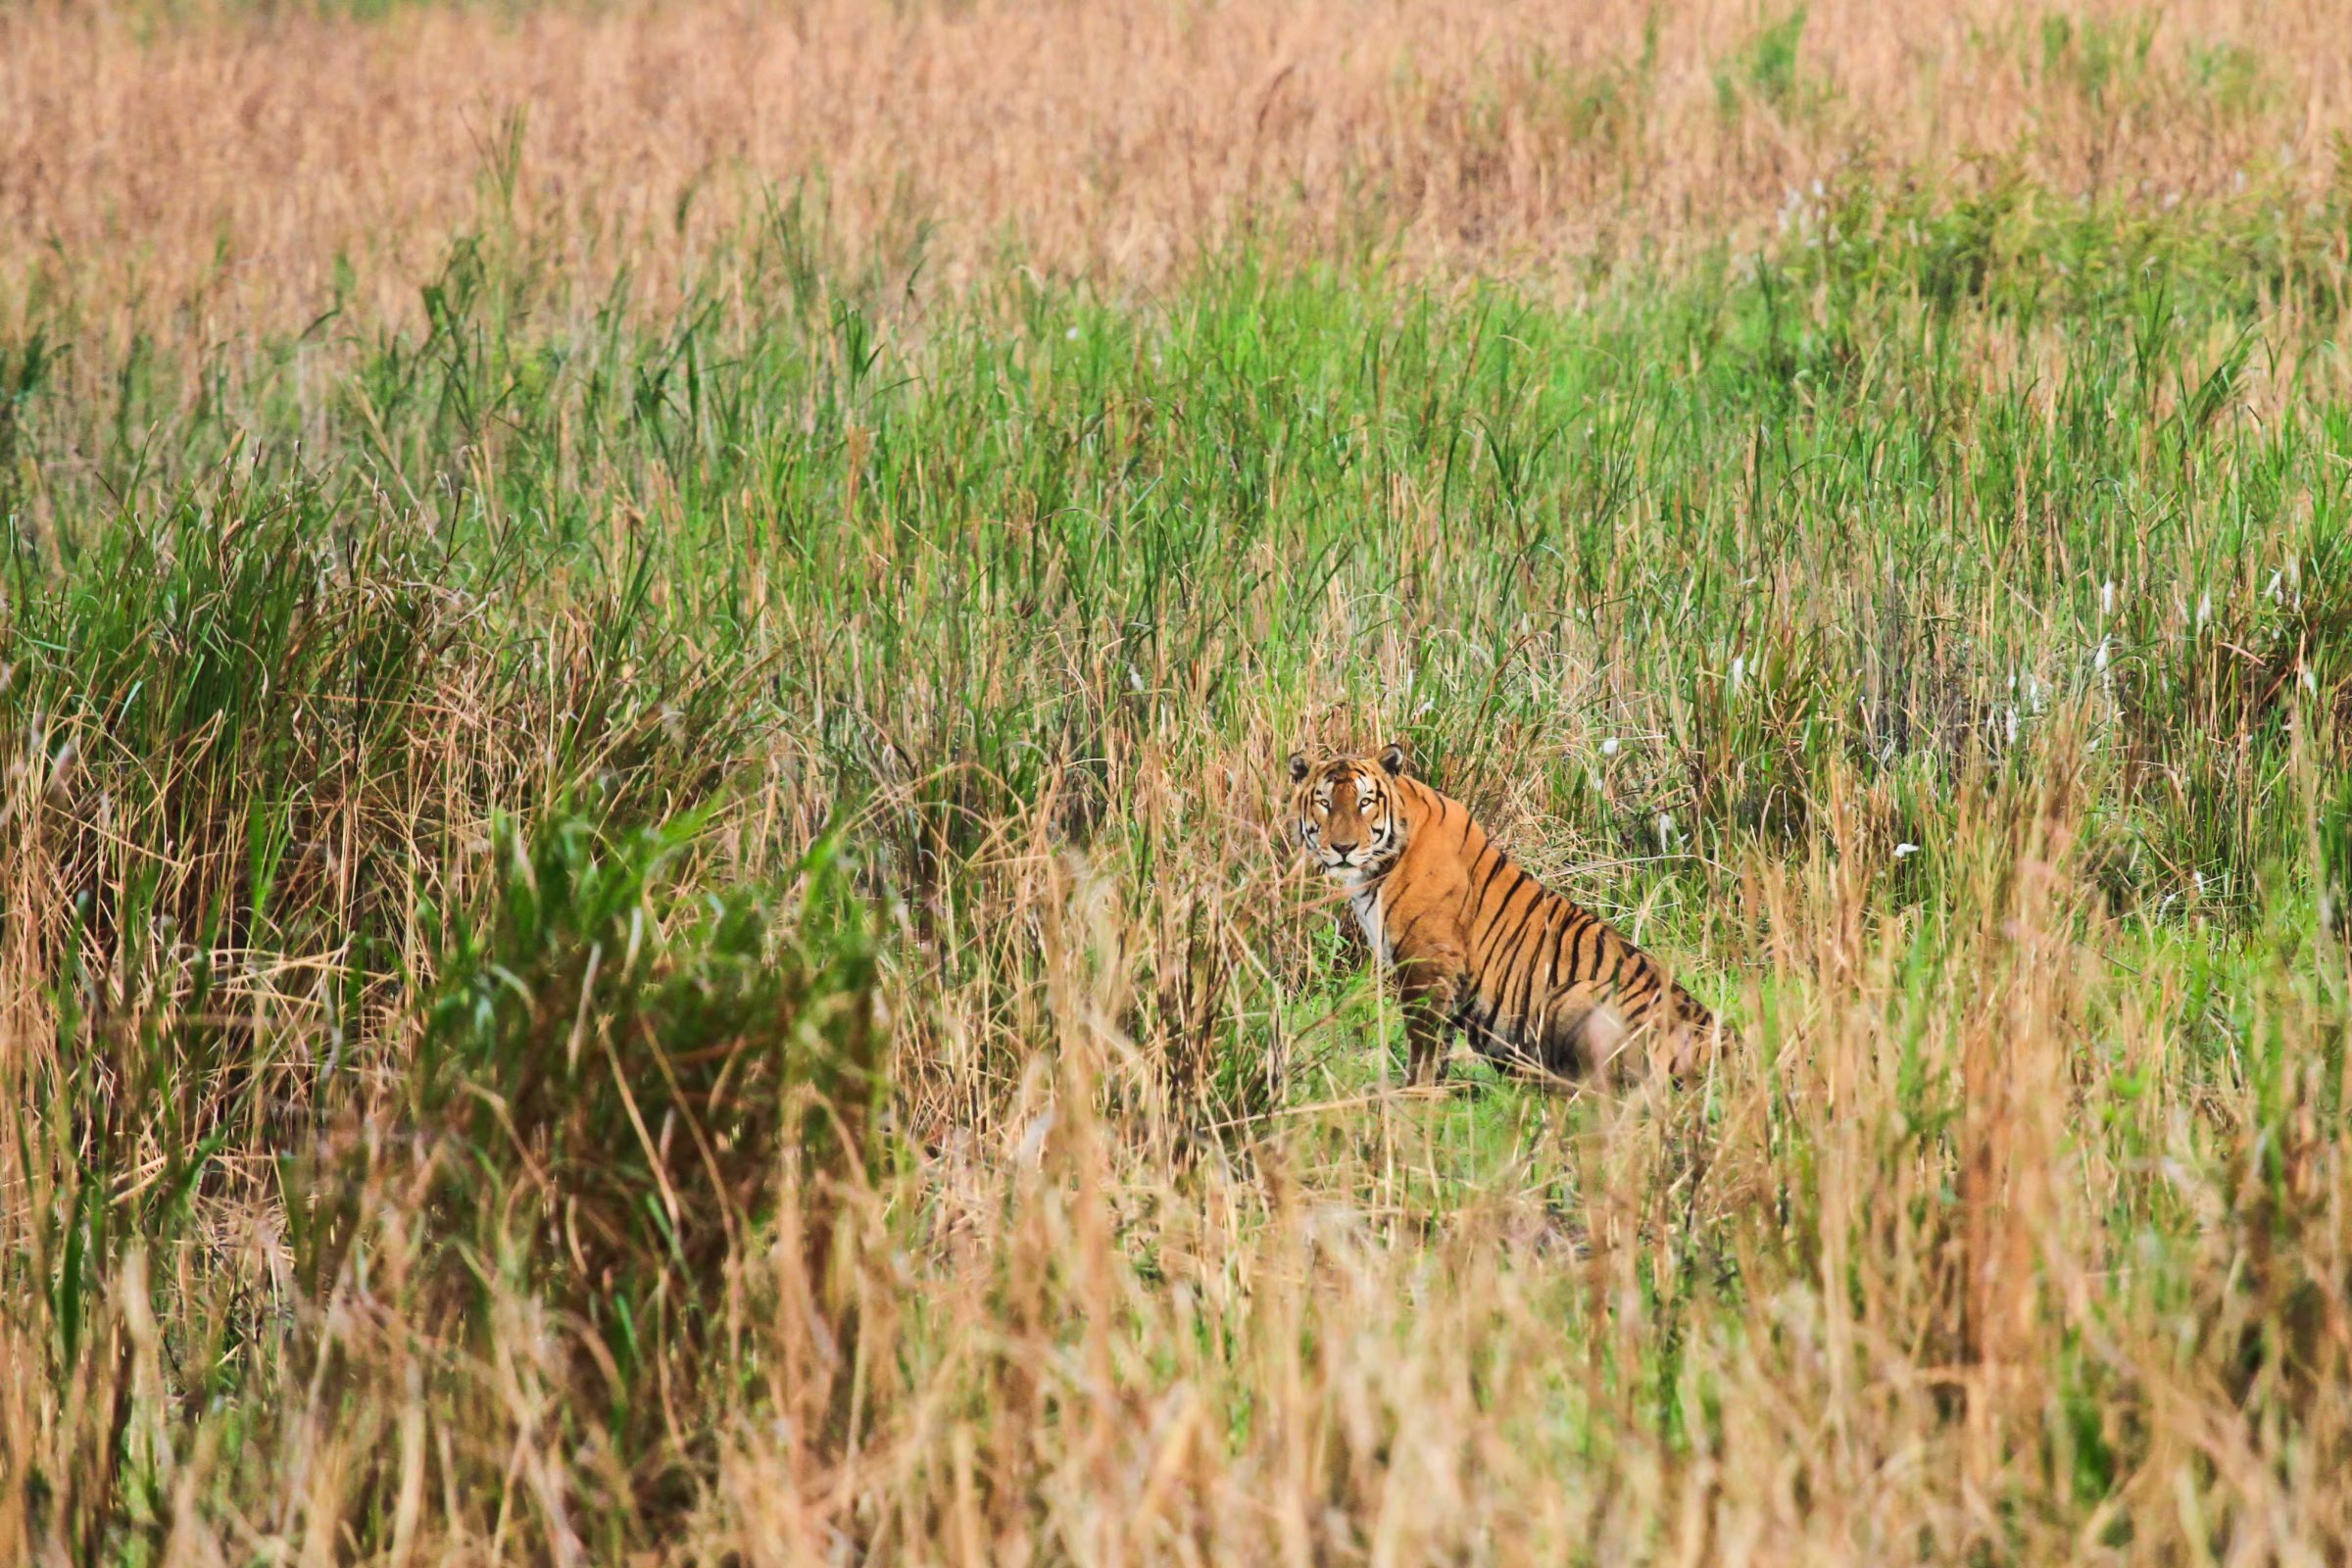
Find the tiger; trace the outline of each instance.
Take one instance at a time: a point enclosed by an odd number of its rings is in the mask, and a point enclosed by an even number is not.
[[[1374,760],[1343,755],[1312,765],[1302,752],[1289,757],[1297,836],[1304,854],[1346,889],[1348,904],[1379,963],[1396,972],[1406,1023],[1410,1084],[1434,1084],[1442,1048],[1458,1028],[1484,1055],[1544,1075],[1625,1084],[1662,1065],[1680,1083],[1698,1073],[1726,1038],[1713,1014],[1627,937],[1568,898],[1544,887],[1514,861],[1461,804],[1407,774],[1404,749],[1390,744]]]

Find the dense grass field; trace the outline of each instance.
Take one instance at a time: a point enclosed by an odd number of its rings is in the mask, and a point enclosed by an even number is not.
[[[2352,299],[2352,29],[2326,8],[1769,8],[1374,4],[538,7],[395,4],[22,6],[0,24],[0,1559],[59,1566],[288,1563],[2337,1563],[2352,1553],[2352,373],[2342,342]],[[1285,754],[1398,742],[1544,877],[1624,924],[1741,1033],[1694,1089],[1545,1093],[1457,1058],[1441,1093],[1405,1094],[1396,1007],[1284,836]]]

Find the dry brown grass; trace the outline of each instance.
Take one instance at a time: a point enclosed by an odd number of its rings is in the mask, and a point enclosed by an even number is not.
[[[1968,180],[1980,159],[2011,160],[2049,188],[2164,202],[2287,172],[2291,182],[2332,178],[2334,138],[2352,122],[2352,26],[2339,6],[2213,0],[2166,7],[2159,24],[2123,5],[2064,13],[2107,22],[2111,71],[2081,47],[2052,67],[2038,9],[1834,0],[1807,8],[1795,77],[1777,86],[1748,65],[1760,29],[1783,15],[1743,1],[1456,5],[1446,0],[909,6],[817,0],[772,10],[708,5],[500,12],[403,6],[376,23],[226,16],[163,26],[143,10],[36,4],[0,15],[0,314],[19,316],[33,295],[114,341],[137,327],[183,348],[300,328],[331,304],[338,257],[357,272],[359,322],[414,311],[414,280],[489,209],[508,216],[587,300],[623,265],[661,301],[774,191],[819,179],[830,229],[852,255],[879,253],[951,287],[1018,268],[1148,289],[1241,230],[1273,231],[1315,251],[1542,277],[1769,233],[1793,193],[1855,161],[1928,181]],[[498,174],[515,116],[523,126],[512,180]]]
[[[2338,479],[2340,235],[2242,290],[2232,249],[2181,269],[2195,313],[2139,366],[2123,288],[2034,319],[1963,300],[1934,335],[1918,296],[1809,302],[1804,325],[1852,337],[1788,370],[1745,340],[1698,370],[1700,311],[1643,318],[1640,284],[1715,246],[1775,237],[1792,193],[1851,171],[1973,191],[2006,159],[2056,198],[2315,197],[2352,116],[2352,20],[2327,4],[2183,3],[2104,67],[2017,8],[1815,4],[1791,78],[1756,63],[1752,5],[868,6],[395,11],[380,23],[35,4],[0,12],[0,355],[37,324],[72,338],[74,359],[10,420],[0,701],[0,1559],[67,1565],[651,1563],[2337,1563],[2352,1553],[2352,1148],[2343,935],[2311,908],[2352,724],[2352,570],[2316,534]],[[1330,910],[1271,825],[1283,752],[1422,726],[1446,773],[1521,854],[1653,940],[1745,1029],[1701,1091],[1601,1102],[1477,1080],[1446,1099],[1386,1094],[1382,1000],[1319,937]],[[887,1019],[895,1078],[859,1158],[697,1139],[725,1074],[680,1081],[593,983],[625,930],[697,996],[743,977],[691,944],[710,897],[757,893],[762,960],[810,945],[801,857],[844,808],[880,936],[871,971],[696,1038],[794,1050]],[[1039,332],[893,339],[894,401],[843,374],[841,333],[746,310],[691,346],[710,402],[627,395],[663,372],[677,298],[741,304],[762,204],[806,180],[834,268],[947,296],[1076,278]],[[497,835],[501,813],[543,828],[563,805],[625,831],[694,806],[712,819],[611,922],[482,965],[483,995],[520,998],[455,1092],[419,1062],[466,953],[435,913],[524,903],[552,881]],[[1280,253],[1609,297],[1522,326],[1550,362],[1529,374],[1501,326],[1340,281],[1301,301],[1298,342],[1229,324],[1260,296],[1084,319],[1085,297],[1181,296],[1201,255],[1241,238]],[[491,233],[491,302],[420,349],[416,291],[466,232]],[[121,403],[198,452],[147,461],[106,392],[145,332],[191,391]],[[2174,416],[2257,317],[2279,349],[2200,427]],[[535,1070],[586,1040],[613,1054],[564,1096],[502,1094],[500,1049]],[[1690,402],[1592,361],[1595,343],[1693,365]],[[647,331],[614,347],[580,326],[623,269]],[[1499,497],[1506,425],[1527,415],[1535,501]],[[350,289],[315,356],[268,354]],[[765,1131],[832,1124],[782,1093]],[[204,372],[269,363],[223,400]]]

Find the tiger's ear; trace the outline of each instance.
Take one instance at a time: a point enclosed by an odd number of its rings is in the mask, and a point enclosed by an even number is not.
[[[1302,782],[1309,771],[1309,765],[1304,752],[1295,752],[1287,759],[1291,777],[1294,783]]]
[[[1406,755],[1401,745],[1390,744],[1380,754],[1378,760],[1382,767],[1392,776],[1402,775],[1406,764]]]

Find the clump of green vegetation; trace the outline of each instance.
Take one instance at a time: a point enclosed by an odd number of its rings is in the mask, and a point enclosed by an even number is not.
[[[1805,71],[1800,53],[1808,10],[1800,5],[1784,17],[1760,26],[1741,50],[1722,63],[1714,77],[1718,106],[1725,115],[1736,114],[1745,99],[1761,102],[1785,118],[1795,118],[1819,106],[1828,97],[1828,85]]]
[[[2269,105],[2278,89],[2258,52],[2236,41],[2222,40],[2190,44],[2185,48],[2188,78],[2211,98],[2217,108],[2226,115],[2241,117],[2257,113]]]
[[[2040,29],[2040,70],[2047,80],[2064,83],[2094,105],[2104,106],[2117,94],[2132,91],[2147,72],[2156,29],[2155,18],[2143,16],[2079,18],[2059,11],[2043,17]]]

